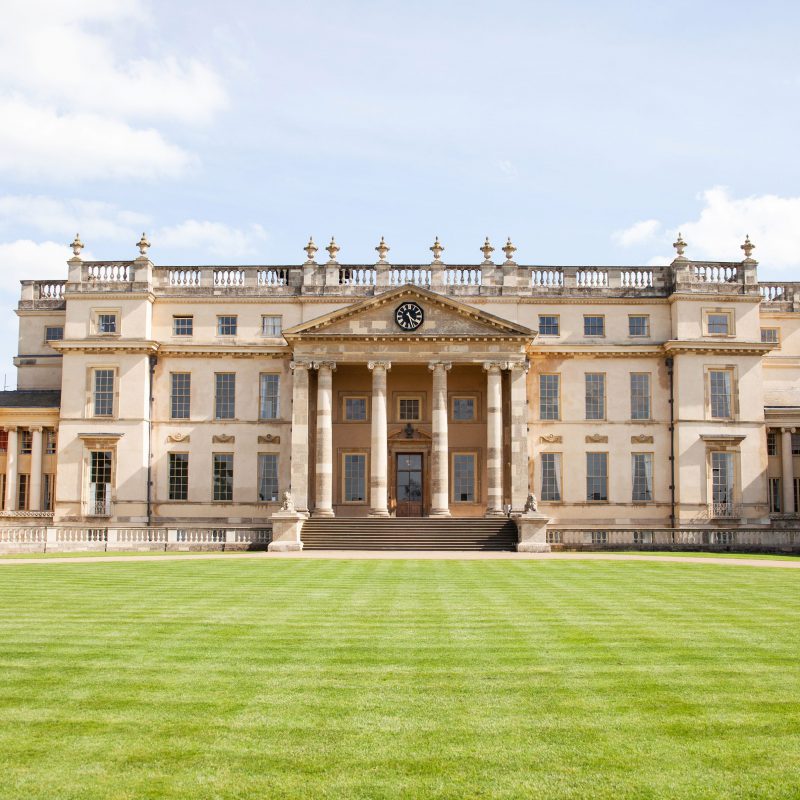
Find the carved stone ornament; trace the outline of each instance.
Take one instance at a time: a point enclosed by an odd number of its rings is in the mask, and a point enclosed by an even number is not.
[[[654,442],[654,437],[651,435],[643,434],[631,436],[631,443],[634,444],[640,443],[641,444]]]
[[[608,435],[594,434],[592,435],[588,435],[584,438],[586,443],[608,443]]]
[[[438,237],[436,235],[434,244],[429,248],[433,254],[434,258],[434,263],[439,263],[441,259],[441,255],[445,248],[440,244]]]
[[[74,256],[79,257],[81,251],[84,247],[84,244],[82,242],[78,233],[77,232],[75,238],[70,246],[72,248]]]
[[[307,255],[307,259],[306,263],[310,264],[314,263],[315,255],[318,250],[318,248],[314,242],[312,237],[310,235],[309,239],[308,244],[303,248]]]
[[[212,443],[235,443],[235,436],[226,434],[212,435]]]
[[[673,244],[677,254],[676,260],[680,260],[684,261],[687,260],[684,255],[687,244],[683,239],[681,233],[679,232],[676,240]]]
[[[329,263],[337,263],[337,255],[341,248],[339,246],[335,241],[335,238],[332,236],[330,244],[325,248],[329,255]]]
[[[390,249],[390,247],[386,244],[383,236],[382,235],[379,245],[374,249],[378,252],[379,260],[382,263],[386,261],[386,257]]]
[[[139,249],[140,255],[145,256],[147,255],[147,251],[151,244],[148,240],[145,233],[143,231],[141,238],[136,244]]]
[[[492,263],[491,258],[494,249],[489,240],[487,236],[483,245],[479,250],[483,253],[484,259],[484,264]]]
[[[279,444],[282,438],[278,435],[267,434],[265,435],[258,435],[258,444]]]
[[[175,433],[167,436],[167,442],[176,443],[188,443],[190,440],[190,435],[187,433]]]
[[[752,253],[755,248],[750,239],[749,235],[746,235],[745,242],[739,247],[743,250],[746,260],[751,260]]]
[[[505,264],[514,264],[513,257],[517,249],[511,241],[509,236],[506,243],[502,249],[505,255],[506,259]]]
[[[535,494],[529,493],[524,508],[524,512],[538,512],[538,502]]]
[[[563,439],[562,435],[550,434],[545,435],[540,435],[540,443],[562,443]]]
[[[282,499],[281,511],[286,512],[294,512],[295,508],[292,495],[290,491],[287,490],[283,492]]]

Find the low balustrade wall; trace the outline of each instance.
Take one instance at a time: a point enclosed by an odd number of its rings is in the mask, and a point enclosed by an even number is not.
[[[271,539],[271,528],[177,528],[145,527],[131,528],[107,527],[0,527],[0,554],[75,551],[150,551],[231,550],[266,549]]]

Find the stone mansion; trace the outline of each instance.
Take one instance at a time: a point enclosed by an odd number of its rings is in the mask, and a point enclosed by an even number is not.
[[[510,239],[497,260],[487,238],[478,265],[447,265],[437,238],[428,264],[391,264],[388,245],[381,239],[376,264],[340,264],[333,239],[323,259],[310,239],[304,264],[275,266],[155,266],[144,234],[133,261],[85,261],[76,235],[65,281],[23,280],[19,305],[18,389],[0,394],[0,462],[3,524],[178,529],[270,526],[275,549],[300,548],[306,519],[411,517],[440,518],[532,517],[543,520],[535,535],[541,544],[545,529],[624,526],[651,529],[789,527],[800,506],[800,283],[760,283],[749,238],[738,262],[692,262],[679,235],[673,262],[665,267],[570,267],[521,265]]]

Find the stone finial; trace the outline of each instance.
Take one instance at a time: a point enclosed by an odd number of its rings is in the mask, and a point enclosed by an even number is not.
[[[306,263],[314,263],[315,255],[318,250],[318,248],[314,242],[311,235],[309,238],[308,244],[303,248],[307,255],[307,259]]]
[[[340,249],[333,236],[332,236],[330,244],[325,248],[329,255],[329,263],[335,263],[337,259],[336,257]]]
[[[390,249],[390,247],[386,244],[383,235],[381,238],[379,245],[374,248],[378,252],[380,262],[386,262],[386,257]]]
[[[434,258],[434,262],[440,262],[441,258],[441,255],[445,248],[440,244],[438,237],[436,235],[434,244],[429,248],[433,254]]]
[[[78,233],[77,232],[75,238],[70,246],[72,250],[75,257],[80,257],[81,250],[84,248],[84,244],[82,242]]]
[[[684,254],[687,244],[683,239],[681,234],[679,231],[676,241],[672,244],[677,253],[677,259],[686,260]]]
[[[745,260],[750,261],[752,260],[751,256],[755,246],[751,241],[749,235],[746,236],[744,243],[740,245],[740,249],[744,252]]]
[[[491,263],[491,256],[494,251],[494,249],[489,240],[487,236],[483,245],[480,249],[484,256],[484,263]]]
[[[143,231],[141,238],[136,244],[139,250],[141,256],[147,256],[147,251],[151,244],[147,239],[145,234]]]
[[[513,257],[517,249],[511,241],[509,236],[506,243],[502,249],[506,257],[506,264],[514,264]]]

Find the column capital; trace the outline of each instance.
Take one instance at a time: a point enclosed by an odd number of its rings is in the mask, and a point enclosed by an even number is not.
[[[392,365],[390,361],[369,361],[367,365],[369,370],[379,369],[390,370]]]
[[[7,425],[9,426],[4,426],[3,430],[4,430],[9,433],[16,433],[18,429],[18,426],[14,425]]]
[[[325,368],[330,369],[331,371],[335,370],[337,366],[336,362],[330,361],[315,361],[310,364],[311,368],[319,370]]]
[[[795,427],[783,426],[781,429],[782,433],[793,433],[797,432]]]
[[[502,369],[506,368],[507,362],[493,361],[488,361],[483,363],[483,369],[490,373],[499,373]]]
[[[32,432],[36,432],[41,433],[43,430],[43,426],[29,426],[29,430]]]
[[[301,369],[310,369],[312,366],[312,362],[307,361],[303,360],[292,360],[290,363],[290,367],[292,370]]]
[[[440,361],[431,361],[428,365],[429,370],[434,371],[438,368],[447,371],[452,368],[452,362]]]
[[[507,364],[507,369],[514,371],[514,370],[518,370],[527,373],[530,368],[530,362],[526,360],[522,361],[509,361]]]

